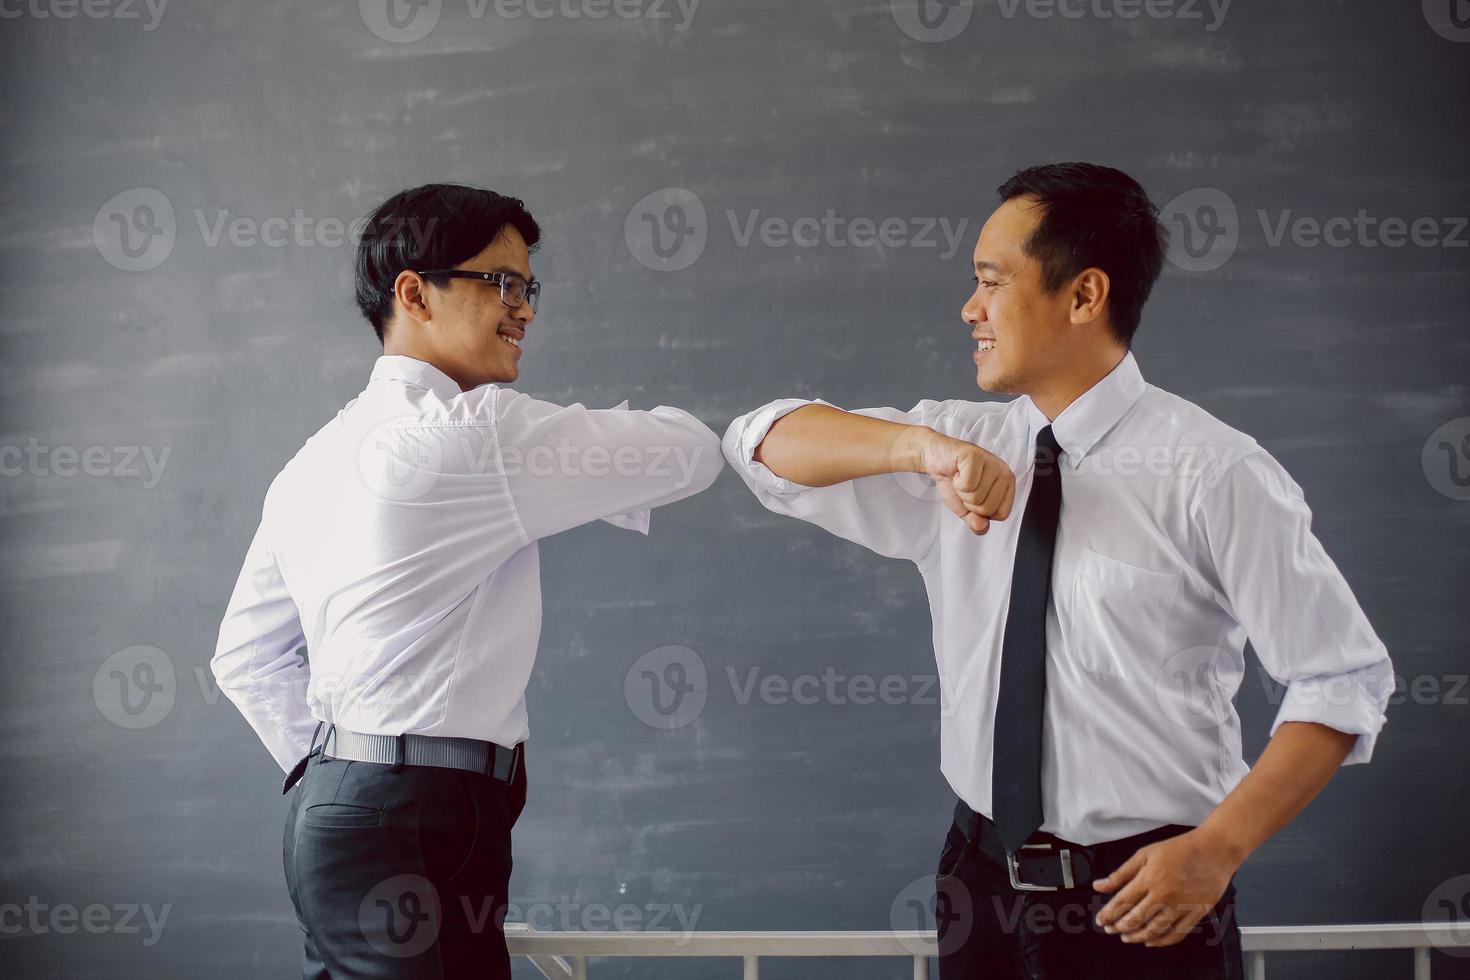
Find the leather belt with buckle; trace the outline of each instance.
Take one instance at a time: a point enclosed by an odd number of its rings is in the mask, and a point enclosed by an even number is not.
[[[506,783],[512,783],[523,755],[521,744],[509,747],[487,741],[462,737],[428,736],[413,733],[386,735],[353,732],[331,724],[326,725],[327,733],[320,747],[315,742],[325,723],[319,723],[307,756],[298,762],[283,782],[283,795],[299,781],[313,756],[320,754],[324,757],[392,765],[396,768],[407,765],[451,768],[484,774]]]
[[[1018,891],[1045,892],[1089,888],[1093,879],[1105,877],[1128,860],[1138,848],[1189,831],[1191,827],[1171,824],[1122,839],[1091,845],[1077,844],[1040,832],[1013,854],[1007,852],[993,823],[960,800],[955,809],[955,822],[969,841],[993,861],[1006,868],[1011,886]]]
[[[1019,853],[1011,854],[1002,851],[1012,887],[1024,891],[1056,891],[1091,884],[1094,858],[1089,849],[1074,846],[1060,847],[1050,842],[1022,844]]]

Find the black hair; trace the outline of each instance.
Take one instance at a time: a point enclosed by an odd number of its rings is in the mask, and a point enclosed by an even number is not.
[[[358,308],[372,325],[381,343],[393,312],[395,280],[403,270],[451,269],[484,250],[508,226],[518,229],[530,252],[540,243],[540,228],[520,199],[461,184],[434,183],[402,191],[382,203],[365,220],[354,263],[355,297]]]
[[[1019,171],[997,189],[1003,202],[1022,196],[1034,197],[1044,209],[1042,218],[1025,245],[1025,252],[1041,264],[1045,290],[1053,293],[1085,269],[1096,267],[1106,273],[1110,281],[1108,308],[1113,335],[1128,348],[1140,322],[1142,309],[1162,269],[1168,237],[1155,208],[1140,184],[1118,169],[1087,163],[1073,162],[1037,166]]]

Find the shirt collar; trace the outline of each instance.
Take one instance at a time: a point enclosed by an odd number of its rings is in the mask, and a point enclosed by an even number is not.
[[[402,355],[383,355],[378,358],[369,381],[387,380],[407,383],[433,392],[442,398],[449,399],[462,393],[460,386],[441,370],[428,362]]]
[[[1080,465],[1085,456],[1143,394],[1146,385],[1130,350],[1113,370],[1072,402],[1055,419],[1049,421],[1041,410],[1028,398],[1030,456],[1034,456],[1037,436],[1043,427],[1051,424],[1053,435],[1073,467]]]

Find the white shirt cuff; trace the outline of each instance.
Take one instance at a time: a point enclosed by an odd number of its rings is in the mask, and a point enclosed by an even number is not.
[[[832,405],[822,399],[810,399],[787,398],[774,401],[753,412],[734,421],[727,431],[722,442],[722,450],[730,464],[746,474],[754,488],[777,494],[790,494],[809,488],[778,476],[763,464],[753,460],[754,453],[776,421],[799,408],[812,404]]]
[[[1389,661],[1385,660],[1360,669],[1340,674],[1297,678],[1289,683],[1271,729],[1272,736],[1283,722],[1293,721],[1317,723],[1342,732],[1359,736],[1342,765],[1365,763],[1370,760],[1378,735],[1387,718],[1383,712],[1394,689],[1395,681]]]

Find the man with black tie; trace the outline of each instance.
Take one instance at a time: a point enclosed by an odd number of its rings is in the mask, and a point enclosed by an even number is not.
[[[555,405],[504,386],[516,380],[540,290],[529,264],[541,231],[519,200],[476,188],[437,183],[402,192],[382,204],[367,221],[356,258],[356,299],[385,348],[365,389],[309,440],[274,480],[222,624],[212,667],[221,689],[239,708],[296,787],[286,823],[282,855],[288,889],[305,937],[304,978],[509,978],[503,923],[511,868],[511,831],[526,800],[526,692],[541,626],[538,540],[598,519],[647,534],[650,510],[708,488],[723,467],[717,435],[688,413],[663,405],[648,412]]]
[[[941,767],[958,798],[937,871],[941,976],[955,978],[1234,978],[1243,975],[1232,877],[1247,856],[1309,803],[1339,766],[1369,760],[1393,686],[1391,662],[1339,572],[1312,533],[1301,490],[1268,451],[1188,401],[1146,383],[1130,348],[1146,299],[1162,268],[1166,235],[1143,188],[1118,170],[1075,162],[1024,169],[998,188],[1002,202],[984,225],[973,256],[975,290],[963,309],[980,389],[1020,396],[1008,402],[922,401],[908,412],[885,408],[845,412],[820,400],[781,399],[733,421],[724,438],[725,456],[766,508],[812,522],[881,554],[915,562],[929,593],[940,682],[950,698],[941,721]],[[1285,692],[1268,745],[1253,769],[1245,764],[1232,697],[1242,679],[1246,638]]]

